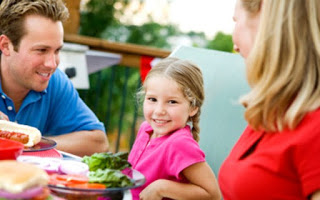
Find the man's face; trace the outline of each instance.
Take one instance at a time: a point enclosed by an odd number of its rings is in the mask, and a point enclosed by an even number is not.
[[[26,33],[21,39],[18,49],[18,51],[15,51],[11,42],[9,53],[7,67],[5,68],[7,83],[15,85],[18,89],[27,90],[43,91],[47,88],[49,81],[59,64],[59,52],[63,44],[63,27],[61,21],[54,22],[44,17],[36,15],[28,15],[25,19],[24,25]]]

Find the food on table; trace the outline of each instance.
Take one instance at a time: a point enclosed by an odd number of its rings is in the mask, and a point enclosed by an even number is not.
[[[6,160],[4,161],[0,161],[0,198],[9,199],[31,199],[44,200],[48,198],[50,194],[50,190],[46,187],[48,183],[49,178],[46,172],[34,165],[28,163],[24,163],[12,160]]]
[[[131,166],[129,162],[127,160],[128,156],[128,152],[119,152],[114,154],[109,152],[105,152],[107,153],[96,153],[91,156],[84,156],[82,160],[85,163],[89,166],[89,170],[91,171],[95,171],[98,169],[110,169],[121,170]]]
[[[78,161],[72,160],[64,160],[56,158],[45,157],[27,156],[20,156],[19,158],[18,156],[18,161],[29,163],[31,163],[41,168],[47,172],[49,174],[57,173],[60,174],[70,174],[83,175],[87,175],[88,171],[88,165],[84,163]]]
[[[87,175],[89,169],[88,165],[82,162],[71,160],[62,160],[62,161],[59,167],[59,172],[63,174],[83,175]]]
[[[85,200],[110,199],[114,200],[123,198],[123,191],[127,190],[135,185],[135,180],[132,175],[131,165],[127,161],[128,153],[118,153],[114,154],[110,153],[97,153],[91,156],[87,156],[83,157],[82,161],[63,159],[43,157],[27,156],[19,156],[17,159],[18,161],[31,163],[45,170],[49,176],[48,186],[52,195],[64,198],[70,200],[76,199],[77,200]],[[93,170],[90,170],[90,165]]]
[[[109,152],[104,153],[96,153],[91,156],[84,156],[82,161],[89,166],[89,182],[94,183],[100,183],[105,184],[107,188],[116,187],[121,187],[132,186],[133,184],[130,178],[120,171],[126,168],[131,167],[130,163],[127,161],[128,153],[126,152],[119,152],[114,154]]]
[[[77,175],[59,174],[51,174],[49,184],[58,186],[57,185],[74,188],[89,189],[106,189],[106,187],[104,184],[94,183],[89,183],[89,179],[87,176],[83,175]]]
[[[24,144],[25,147],[31,147],[39,143],[41,139],[41,133],[37,128],[26,125],[19,124],[17,123],[4,120],[0,120],[0,137],[12,140],[17,141]]]
[[[99,170],[89,172],[89,182],[92,183],[101,183],[105,185],[109,188],[118,187],[125,187],[134,185],[130,178],[124,174],[119,170],[109,169],[97,169]]]

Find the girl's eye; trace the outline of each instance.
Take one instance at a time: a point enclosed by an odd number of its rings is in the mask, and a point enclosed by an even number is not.
[[[169,103],[170,104],[176,104],[178,102],[174,100],[170,100]]]
[[[157,101],[156,98],[148,98],[148,100],[152,102],[156,102]]]

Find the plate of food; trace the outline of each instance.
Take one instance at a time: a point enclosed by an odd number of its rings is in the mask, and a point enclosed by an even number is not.
[[[97,153],[90,156],[84,156],[81,160],[48,158],[44,158],[29,156],[22,156],[18,157],[18,161],[23,162],[28,162],[37,165],[49,173],[49,182],[48,186],[53,194],[61,198],[82,200],[101,199],[115,200],[120,199],[122,200],[125,192],[131,189],[141,186],[145,183],[145,177],[138,171],[132,169],[130,164],[127,161],[127,153],[122,153],[115,153],[117,154],[107,153]]]
[[[38,143],[33,146],[29,147],[24,147],[24,152],[29,152],[42,151],[49,150],[55,147],[56,147],[57,143],[53,140],[48,138],[42,137],[41,136],[41,140]]]
[[[3,138],[16,141],[22,143],[24,146],[24,152],[41,151],[48,150],[53,148],[57,145],[55,141],[51,139],[43,137],[42,136],[40,131],[36,128],[31,126],[19,124],[17,123],[4,120],[0,120],[0,137]]]
[[[91,179],[89,174],[89,179],[87,177],[83,178],[80,176],[55,174],[50,176],[49,188],[54,195],[70,200],[74,199],[81,200],[101,199],[116,200],[122,200],[124,195],[125,191],[144,185],[145,180],[144,176],[139,172],[135,170],[130,168],[126,168],[125,171],[120,172],[115,175],[111,175],[113,177],[121,176],[122,178],[118,179],[119,182],[122,182],[123,186],[119,185],[115,187],[109,186],[111,187],[105,186],[105,183],[91,182],[87,182]],[[109,174],[110,177],[110,171],[108,172],[99,172]],[[127,175],[128,172],[131,175]],[[126,179],[129,181],[124,181]]]

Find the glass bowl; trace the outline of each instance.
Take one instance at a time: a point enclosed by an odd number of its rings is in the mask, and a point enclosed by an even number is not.
[[[136,170],[129,168],[126,169],[121,172],[123,173],[129,177],[130,177],[133,182],[132,186],[125,187],[101,189],[90,189],[76,188],[66,187],[58,185],[49,185],[52,194],[69,200],[122,200],[124,196],[124,192],[131,189],[142,186],[145,182],[145,178],[143,174]]]

